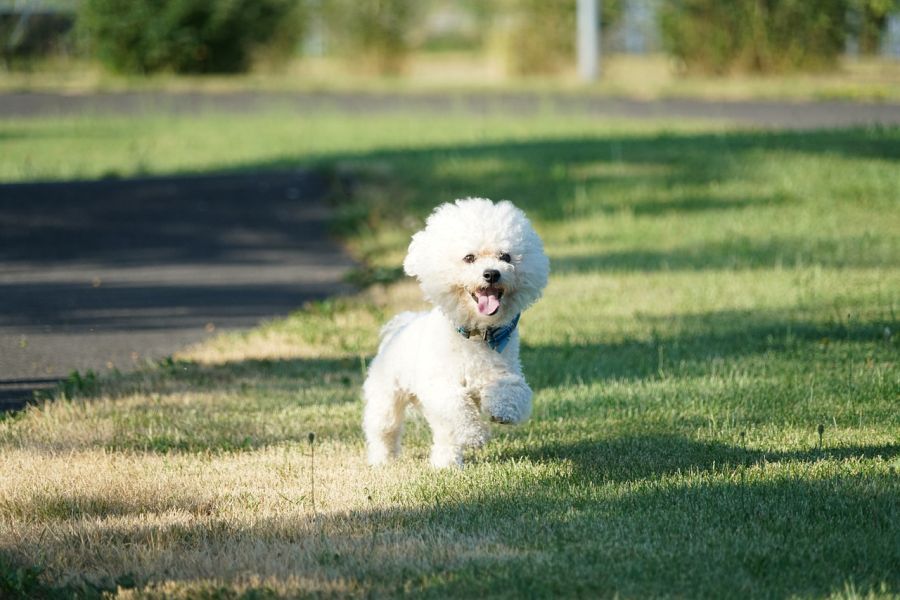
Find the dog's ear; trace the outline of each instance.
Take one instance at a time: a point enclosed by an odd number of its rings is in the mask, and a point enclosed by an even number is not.
[[[412,239],[408,249],[407,255],[404,260],[403,266],[405,272],[408,276],[417,277],[421,274],[421,268],[423,259],[422,254],[425,243],[426,232],[424,230],[418,232],[412,236]]]

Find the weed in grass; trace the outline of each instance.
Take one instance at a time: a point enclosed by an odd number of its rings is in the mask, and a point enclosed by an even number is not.
[[[78,371],[74,370],[59,385],[59,393],[62,397],[71,399],[81,396],[92,395],[96,390],[98,386],[98,380],[97,375],[94,371],[89,370],[83,375]]]
[[[310,431],[307,437],[309,448],[309,453],[310,461],[309,459],[310,477],[310,499],[312,512],[316,514],[315,491],[315,433]]]

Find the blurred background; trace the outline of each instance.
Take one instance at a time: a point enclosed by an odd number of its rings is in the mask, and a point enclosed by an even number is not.
[[[372,86],[451,87],[567,86],[579,84],[576,57],[576,0],[169,0],[1,0],[0,5],[0,51],[2,55],[2,80],[6,88],[63,87],[77,89],[134,85],[136,80],[174,86],[186,76],[206,75],[192,84],[298,89]],[[596,77],[587,77],[600,92],[643,97],[686,95],[729,97],[785,96],[811,98],[892,99],[900,98],[900,4],[895,0],[732,0],[595,0],[597,21],[599,66]]]

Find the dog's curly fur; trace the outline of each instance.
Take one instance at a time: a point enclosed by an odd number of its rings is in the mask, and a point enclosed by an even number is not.
[[[420,407],[433,433],[431,464],[436,467],[461,466],[464,448],[484,445],[490,433],[480,413],[487,413],[494,422],[519,424],[530,416],[532,392],[525,381],[520,367],[518,329],[513,330],[506,345],[498,353],[479,334],[506,326],[539,298],[548,278],[549,264],[541,241],[523,212],[507,201],[494,203],[487,199],[470,198],[438,206],[426,221],[426,227],[413,236],[404,264],[405,273],[417,278],[426,299],[435,306],[430,312],[399,314],[384,327],[378,352],[370,366],[363,390],[365,405],[363,426],[371,465],[385,463],[399,453],[405,408],[412,403]]]

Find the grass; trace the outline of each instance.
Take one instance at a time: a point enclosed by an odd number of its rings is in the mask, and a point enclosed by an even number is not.
[[[900,61],[876,57],[844,57],[831,72],[765,75],[739,74],[723,77],[684,73],[667,56],[613,54],[604,57],[602,77],[597,83],[586,85],[578,80],[574,69],[550,76],[519,77],[509,74],[502,53],[454,52],[419,52],[410,56],[406,71],[399,75],[383,76],[359,70],[358,66],[339,59],[326,57],[307,57],[278,69],[262,68],[242,76],[180,76],[165,74],[148,77],[132,77],[110,74],[92,63],[75,60],[50,61],[35,65],[29,70],[0,73],[0,91],[11,92],[33,91],[73,93],[149,90],[177,92],[200,91],[224,93],[237,91],[348,92],[402,92],[406,93],[503,92],[511,91],[583,94],[650,99],[678,97],[714,100],[850,100],[864,102],[900,102]]]
[[[898,365],[900,130],[876,128],[806,133],[763,133],[709,125],[605,122],[546,114],[529,122],[496,116],[480,118],[450,113],[441,118],[262,115],[243,119],[149,117],[136,120],[47,120],[0,124],[3,179],[58,178],[293,166],[299,162],[321,165],[335,175],[336,229],[381,282],[352,296],[309,305],[291,316],[245,333],[224,335],[140,373],[103,377],[0,423],[0,593],[40,596],[111,593],[122,597],[417,596],[603,596],[896,597],[900,592],[900,373]],[[496,428],[493,442],[468,456],[464,471],[433,472],[427,467],[428,429],[413,416],[401,463],[373,471],[363,463],[359,390],[380,326],[394,311],[422,305],[415,285],[396,276],[408,236],[436,202],[471,194],[512,198],[532,216],[551,255],[553,274],[544,299],[522,317],[523,364],[536,395],[533,419],[521,428]],[[314,465],[307,433],[316,433]]]
[[[470,146],[486,141],[507,142],[579,136],[589,118],[573,119],[547,112],[538,118],[526,121],[516,116],[502,116],[503,102],[498,100],[496,116],[476,117],[461,109],[441,119],[411,118],[403,114],[350,118],[340,110],[303,115],[288,109],[239,116],[214,112],[197,115],[104,116],[100,115],[14,120],[0,120],[0,137],[5,157],[0,163],[0,182],[15,182],[84,179],[180,174],[228,170],[291,169],[300,163],[321,165],[340,174],[345,167],[357,169],[356,158],[377,157],[377,153],[434,147],[447,143]],[[605,124],[605,131],[656,131],[660,124],[651,123],[618,127]],[[371,176],[390,167],[386,162],[377,165],[377,159],[364,161]],[[667,124],[666,128],[676,130],[691,126]]]

